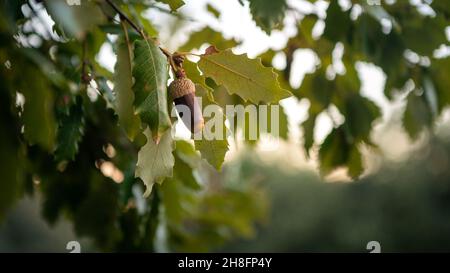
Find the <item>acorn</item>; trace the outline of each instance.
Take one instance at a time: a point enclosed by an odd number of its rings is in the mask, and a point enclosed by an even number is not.
[[[200,106],[197,98],[195,95],[195,84],[188,78],[187,78],[183,69],[179,69],[181,70],[176,71],[176,78],[169,86],[169,93],[175,104],[175,107],[179,115],[183,122],[186,126],[192,133],[196,133],[202,130],[204,126],[204,120],[202,114],[202,110]]]

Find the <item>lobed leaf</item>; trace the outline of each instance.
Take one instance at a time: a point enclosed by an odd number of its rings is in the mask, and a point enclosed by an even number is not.
[[[208,136],[209,132],[215,133],[208,126],[215,126],[208,123],[212,117],[204,117],[205,121],[205,126],[201,133],[202,133],[202,138],[198,140],[195,140],[195,149],[199,151],[202,157],[212,166],[218,170],[220,170],[224,162],[225,156],[229,149],[227,137],[227,130],[225,124],[226,117],[223,115],[222,119],[223,121],[222,127],[223,131],[221,134],[221,139],[213,139],[212,136]],[[202,97],[203,106],[208,105],[215,104],[208,99],[207,90],[200,85],[196,85],[197,94]],[[219,128],[214,128],[215,130],[219,130]],[[219,107],[218,105],[215,106]]]
[[[146,189],[144,196],[145,198],[149,196],[155,183],[162,183],[165,178],[172,177],[175,160],[172,152],[175,146],[172,138],[172,134],[171,130],[167,130],[161,137],[159,143],[155,143],[152,137],[152,132],[147,128],[144,133],[147,138],[147,142],[140,150],[138,154],[138,159],[135,172],[135,177],[139,177],[144,182]]]
[[[68,115],[63,116],[60,120],[60,126],[58,130],[57,145],[55,153],[55,157],[56,161],[69,160],[73,160],[78,152],[79,144],[84,134],[84,124],[85,124],[83,108],[82,103],[80,98],[77,103],[71,106]]]
[[[263,30],[269,35],[273,29],[280,26],[284,18],[285,11],[287,7],[287,4],[285,0],[275,0],[277,1],[269,0],[249,0],[250,4],[250,9],[253,19],[259,27]]]
[[[202,55],[198,65],[200,69],[206,77],[210,77],[219,85],[223,85],[230,94],[236,94],[246,101],[249,100],[255,103],[264,102],[268,103],[277,102],[282,99],[289,97],[291,94],[290,92],[281,88],[277,80],[278,75],[272,69],[263,66],[260,59],[250,59],[244,55],[234,55],[231,50],[226,50],[220,52],[208,55]]]

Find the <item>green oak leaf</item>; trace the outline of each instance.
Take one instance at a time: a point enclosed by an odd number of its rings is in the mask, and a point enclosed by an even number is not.
[[[171,9],[171,11],[175,11],[184,5],[186,3],[182,0],[157,0],[155,1],[160,2],[169,5],[169,6]]]
[[[418,15],[411,18],[412,19],[405,20],[404,24],[402,25],[403,29],[402,36],[405,43],[410,49],[414,51],[420,55],[424,55],[428,56],[433,54],[434,50],[436,50],[440,45],[448,43],[445,32],[445,27],[449,24],[444,17],[440,15],[434,17]]]
[[[299,89],[295,91],[295,95],[300,99],[305,97],[309,99],[311,103],[311,110],[316,113],[320,112],[325,109],[330,105],[335,89],[334,83],[326,78],[325,71],[319,70],[312,74],[306,74]]]
[[[326,175],[330,173],[338,167],[347,167],[349,175],[354,178],[358,177],[363,171],[362,159],[356,143],[350,142],[349,137],[344,128],[345,124],[340,127],[333,130],[326,138],[320,148],[319,153],[320,171],[322,175]]]
[[[352,22],[350,16],[350,11],[344,12],[339,4],[339,1],[330,1],[330,4],[327,10],[327,16],[325,22],[326,25],[324,31],[324,36],[331,41],[335,42],[342,41],[350,30]]]
[[[433,1],[430,5],[435,11],[439,11],[442,12],[448,17],[449,14],[450,16],[450,2],[447,0],[442,0],[440,1]]]
[[[381,114],[379,108],[371,101],[359,95],[354,94],[356,95],[352,95],[345,100],[345,106],[342,112],[345,115],[348,126],[350,132],[353,137],[359,140],[368,140],[371,132],[373,123]]]
[[[229,149],[228,141],[226,139],[220,140],[207,140],[203,139],[195,141],[195,146],[197,150],[201,153],[203,159],[204,159],[212,166],[217,170],[221,170],[223,164],[225,159],[225,156]]]
[[[277,78],[279,77],[272,68],[264,67],[259,59],[250,59],[245,55],[236,55],[230,50],[223,51],[207,55],[202,55],[200,60],[198,66],[205,76],[211,78],[219,85],[223,85],[230,94],[237,94],[245,101],[249,100],[255,103],[264,102],[268,103],[277,102],[282,99],[289,97],[291,94],[290,92],[281,88]]]
[[[198,68],[197,63],[192,62],[188,60],[185,60],[183,64],[183,69],[185,70],[186,74],[195,84],[199,84],[203,87],[211,90],[212,92],[212,88],[208,87],[206,83],[206,78],[201,73],[199,69]]]
[[[192,168],[197,168],[200,164],[201,159],[199,154],[195,149],[193,145],[189,142],[188,141],[178,140],[176,143],[176,153],[178,157]]]
[[[207,43],[213,45],[219,49],[226,49],[235,47],[239,43],[233,39],[225,39],[221,33],[214,30],[209,27],[206,27],[201,30],[197,32],[191,34],[188,41],[180,48],[180,51],[191,51],[192,49],[196,49],[200,48],[203,44]]]
[[[448,57],[444,59],[438,59],[433,62],[431,67],[430,76],[436,90],[438,101],[439,112],[443,111],[444,108],[450,105],[450,92],[447,91],[450,85],[450,77],[448,77],[448,69],[450,66],[450,57]]]
[[[307,157],[311,156],[310,155],[310,150],[312,147],[314,143],[314,131],[316,124],[316,120],[318,115],[316,112],[315,114],[310,107],[309,115],[308,119],[304,121],[301,125],[303,129],[303,134],[304,144],[303,144],[306,154]]]
[[[77,103],[71,106],[68,115],[64,115],[60,120],[60,126],[58,130],[57,143],[55,154],[55,158],[57,161],[68,160],[73,160],[78,152],[78,147],[81,140],[84,134],[84,126],[85,122],[82,103],[80,98]]]
[[[285,12],[287,5],[285,0],[249,0],[250,4],[250,9],[253,19],[259,27],[263,30],[269,35],[273,29],[280,26],[285,16]]]
[[[147,128],[144,132],[147,138],[147,142],[140,150],[138,154],[138,159],[135,172],[135,177],[139,177],[143,181],[146,186],[146,190],[143,197],[148,197],[150,194],[155,183],[162,183],[165,178],[172,177],[175,160],[172,153],[175,145],[172,138],[172,134],[171,130],[167,130],[161,137],[159,143],[155,143],[152,137],[152,132]]]
[[[209,121],[213,118],[218,118],[213,116],[211,117],[205,116],[205,126],[202,131],[202,135],[201,139],[195,140],[195,149],[199,151],[203,159],[204,159],[211,165],[218,170],[220,170],[224,161],[225,156],[229,149],[227,137],[227,130],[225,124],[226,119],[222,112],[223,118],[223,122],[222,127],[223,131],[220,139],[213,139],[212,136],[208,136],[209,133],[216,133],[210,127]],[[203,108],[204,106],[211,105],[219,106],[209,100],[207,90],[200,85],[198,83],[196,86],[196,92],[197,96],[201,96]],[[215,128],[213,129],[217,130],[220,128]]]
[[[407,101],[407,105],[405,111],[403,119],[403,125],[406,131],[411,138],[411,139],[415,140],[423,129],[431,126],[433,119],[431,111],[426,101],[424,96],[419,96],[412,92],[408,97]]]
[[[124,129],[129,139],[133,140],[140,129],[140,120],[139,116],[135,115],[133,105],[135,96],[133,90],[132,67],[133,53],[131,49],[131,45],[128,44],[122,36],[117,42],[117,61],[114,70],[114,92],[116,95],[116,109],[119,119],[119,123]]]
[[[164,206],[164,213],[165,221],[167,221],[168,231],[173,226],[178,227],[182,226],[185,219],[190,212],[186,207],[193,206],[190,202],[195,200],[192,195],[192,191],[183,185],[183,181],[175,178],[169,178],[160,188],[161,199]]]
[[[357,147],[358,146],[353,145],[350,150],[349,155],[349,157],[347,161],[348,175],[353,178],[357,178],[363,173],[364,169],[364,167],[361,153],[360,152]]]
[[[135,80],[133,88],[135,95],[135,113],[140,115],[141,121],[147,123],[153,135],[153,138],[157,140],[166,130],[170,128],[171,123],[168,111],[167,94],[168,66],[167,59],[160,50],[153,42],[146,40],[137,40],[135,43],[134,58],[134,64],[132,73]]]

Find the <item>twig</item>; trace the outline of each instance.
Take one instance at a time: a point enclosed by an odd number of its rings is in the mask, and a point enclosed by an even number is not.
[[[174,16],[182,20],[192,22],[199,22],[195,19],[178,13],[175,13],[169,10],[156,5],[150,5],[150,7],[158,10],[163,13],[165,13],[169,15]]]
[[[90,83],[91,79],[87,72],[86,66],[87,66],[89,61],[88,61],[86,57],[87,51],[87,44],[86,39],[83,40],[82,55],[82,62],[81,81],[86,85],[88,85]]]
[[[118,7],[110,0],[106,0],[107,3],[119,14],[121,21],[125,21],[134,29],[140,34],[143,39],[147,40],[151,39],[156,45],[156,41],[153,39],[148,37],[145,33],[143,29],[141,28],[136,24]],[[169,63],[172,65],[173,64],[172,55],[168,50],[158,45],[159,48],[165,56],[169,59]]]
[[[128,32],[128,30],[127,30],[125,25],[123,21],[120,22],[120,23],[124,32],[127,48],[130,61],[131,62],[132,60],[131,50],[130,46],[130,42]],[[131,71],[131,67],[130,65],[130,69]],[[131,65],[131,63],[129,64]]]
[[[131,26],[144,38],[148,38],[147,37],[142,29],[137,25],[124,13],[110,0],[106,0],[106,1],[119,15],[121,20],[125,20]]]

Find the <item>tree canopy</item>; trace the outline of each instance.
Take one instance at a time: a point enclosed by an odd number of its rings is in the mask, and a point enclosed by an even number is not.
[[[220,171],[229,148],[228,137],[218,140],[182,140],[172,137],[176,121],[170,114],[174,105],[168,93],[168,85],[181,67],[196,86],[197,95],[203,97],[203,104],[224,108],[228,105],[278,105],[281,100],[291,97],[309,100],[308,118],[302,125],[304,150],[308,153],[317,146],[321,175],[327,175],[340,166],[347,168],[349,176],[358,179],[365,169],[361,153],[362,146],[377,148],[371,137],[374,122],[382,116],[379,106],[361,94],[361,82],[356,67],[358,63],[370,63],[380,68],[386,76],[385,95],[391,100],[402,100],[407,103],[402,120],[404,128],[413,141],[424,132],[432,132],[435,122],[450,103],[448,36],[450,1],[380,1],[381,5],[372,5],[363,0],[341,1],[307,1],[312,8],[306,13],[285,0],[236,0],[249,11],[256,25],[268,35],[284,27],[284,18],[289,15],[296,17],[297,31],[282,49],[270,49],[254,59],[232,52],[240,42],[208,26],[189,35],[189,40],[172,53],[159,40],[160,31],[144,13],[148,10],[156,10],[187,21],[181,7],[193,0],[84,0],[10,1],[2,0],[0,14],[0,122],[0,219],[21,195],[39,192],[44,197],[43,216],[52,224],[64,215],[72,220],[77,234],[93,238],[100,249],[107,251],[155,251],[155,237],[160,228],[166,229],[167,248],[171,250],[206,250],[236,236],[251,236],[256,223],[264,220],[268,206],[264,189],[257,183],[221,183]],[[297,49],[311,49],[319,60],[314,72],[306,75],[298,89],[290,85],[293,56]],[[322,143],[315,143],[314,134],[317,117],[322,114],[330,115],[330,107],[335,107],[345,119],[334,124],[334,128]],[[97,59],[101,46],[111,45],[117,58],[113,73],[102,66]],[[280,139],[288,138],[287,117],[282,109],[278,122]],[[272,67],[273,58],[280,53],[286,61],[285,69],[279,70]],[[337,47],[342,47],[343,70],[338,70],[333,55]],[[206,7],[213,17],[219,18],[220,14],[211,1]],[[327,4],[326,14],[319,13],[318,2]],[[206,44],[212,46],[200,54],[196,52]],[[245,140],[247,146],[254,147],[257,141]],[[50,26],[44,15],[49,15],[54,24]]]

